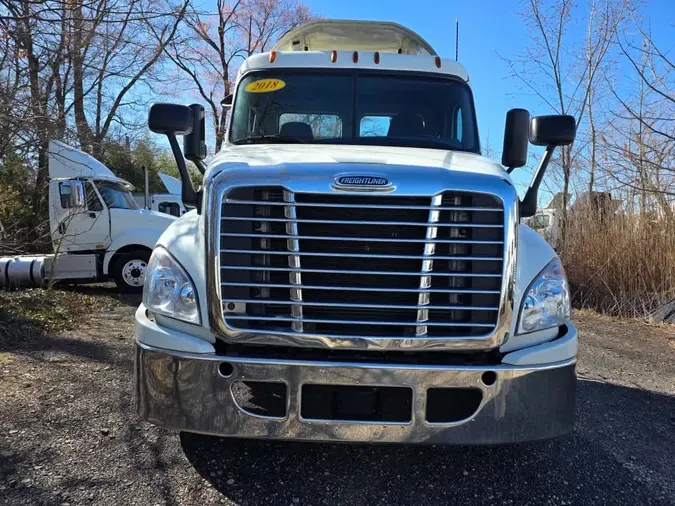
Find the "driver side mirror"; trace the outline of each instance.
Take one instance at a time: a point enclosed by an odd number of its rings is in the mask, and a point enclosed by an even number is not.
[[[148,125],[151,131],[161,134],[170,135],[187,135],[192,131],[193,125],[193,115],[192,111],[189,107],[177,104],[163,103],[156,103],[151,106],[148,117]]]
[[[201,193],[196,192],[190,177],[183,154],[180,149],[176,136],[181,135],[186,136],[192,132],[195,124],[195,116],[192,108],[178,104],[158,103],[151,106],[148,117],[148,126],[152,132],[166,135],[179,170],[181,177],[181,199],[185,205],[197,208],[200,213],[201,201]]]

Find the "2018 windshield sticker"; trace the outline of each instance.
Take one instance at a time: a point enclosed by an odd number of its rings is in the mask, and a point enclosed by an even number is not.
[[[249,83],[245,88],[245,91],[251,93],[266,93],[270,92],[277,91],[283,88],[286,84],[283,80],[270,78],[266,78]]]

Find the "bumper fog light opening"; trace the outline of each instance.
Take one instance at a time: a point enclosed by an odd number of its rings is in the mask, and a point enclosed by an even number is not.
[[[234,372],[234,368],[232,364],[228,362],[221,362],[218,367],[219,372],[221,376],[225,378],[229,378],[233,373]]]
[[[493,386],[496,382],[497,378],[497,374],[493,371],[485,371],[481,376],[481,380],[485,386],[489,387]]]

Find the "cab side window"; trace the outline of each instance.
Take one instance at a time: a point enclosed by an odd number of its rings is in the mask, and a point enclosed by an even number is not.
[[[69,181],[59,182],[59,192],[61,208],[63,209],[67,209],[71,208],[71,199],[72,187]]]
[[[101,202],[94,188],[90,182],[85,185],[85,194],[87,206],[87,211],[102,211],[103,207]]]

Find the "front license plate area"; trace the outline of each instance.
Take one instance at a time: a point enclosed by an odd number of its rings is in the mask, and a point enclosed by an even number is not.
[[[364,386],[342,385],[324,385],[304,384],[301,390],[301,418],[308,420],[323,420],[372,422],[409,423],[412,419],[412,389],[405,387]]]

